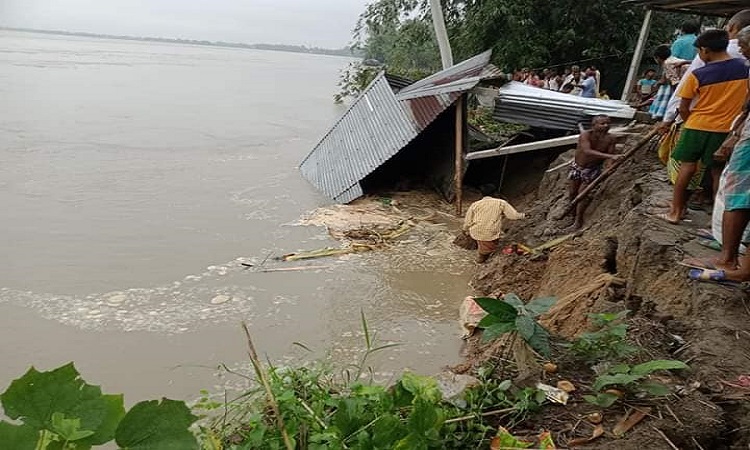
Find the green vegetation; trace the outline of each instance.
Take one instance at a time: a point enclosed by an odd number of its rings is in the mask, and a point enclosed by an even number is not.
[[[588,395],[583,397],[586,401],[604,407],[610,407],[620,396],[611,392],[600,392],[606,388],[619,387],[625,389],[625,393],[642,394],[658,397],[665,396],[670,393],[669,388],[661,383],[650,381],[644,381],[651,373],[661,370],[689,369],[684,362],[673,360],[654,360],[631,367],[627,364],[619,364],[611,367],[603,374],[597,377],[592,388],[597,392],[596,396]]]
[[[566,345],[573,354],[590,364],[612,361],[620,361],[631,356],[639,350],[627,342],[626,338],[628,327],[624,320],[629,312],[626,310],[618,313],[593,314],[589,316],[596,331],[584,333],[570,344]]]
[[[391,388],[355,381],[349,384],[342,379],[335,379],[322,367],[307,368],[271,368],[269,372],[273,393],[279,405],[288,434],[293,437],[293,444],[300,449],[458,449],[478,446],[490,439],[494,430],[482,415],[494,412],[519,420],[538,408],[545,397],[533,389],[518,390],[512,387],[511,382],[485,379],[477,386],[466,390],[461,399],[445,400],[434,378],[420,376],[407,372]],[[265,396],[261,389],[257,389],[228,404],[228,416],[216,417],[202,432],[203,436],[223,443],[229,448],[257,448],[284,449],[282,435],[265,403]]]
[[[504,417],[511,424],[517,423],[539,408],[545,398],[544,393],[530,388],[516,389],[510,381],[495,379],[491,367],[479,371],[480,381],[448,399],[439,388],[436,379],[407,372],[390,388],[374,383],[371,369],[365,365],[370,355],[396,344],[376,345],[363,314],[362,321],[365,347],[360,362],[347,368],[338,376],[330,366],[320,363],[298,368],[270,366],[267,377],[273,400],[277,403],[282,420],[278,421],[269,405],[268,392],[260,385],[227,403],[211,400],[206,393],[196,406],[206,420],[200,428],[200,437],[205,442],[217,443],[213,448],[254,448],[285,449],[284,433],[291,437],[291,444],[298,449],[459,449],[487,445],[496,430],[490,425],[489,418]]]
[[[126,412],[124,407],[122,395],[102,394],[100,387],[87,384],[80,376],[75,366],[71,363],[51,371],[41,373],[32,367],[21,378],[14,380],[0,398],[5,414],[11,419],[20,421],[20,424],[12,424],[4,421],[0,422],[0,443],[6,448],[17,450],[85,450],[115,440],[120,449],[133,450],[176,448],[187,450],[198,448],[197,441],[189,429],[196,418],[183,402],[168,400],[140,402]]]
[[[543,390],[516,387],[494,361],[477,368],[473,378],[454,383],[440,378],[426,377],[407,372],[389,386],[378,384],[367,361],[373,354],[398,344],[378,345],[362,313],[364,345],[360,360],[338,372],[322,361],[296,367],[261,366],[248,333],[250,353],[256,375],[253,387],[231,400],[216,401],[206,390],[191,411],[183,402],[168,400],[140,402],[126,412],[122,395],[103,394],[98,386],[89,385],[82,379],[72,363],[44,373],[33,368],[12,383],[0,397],[5,414],[16,423],[0,421],[0,443],[15,450],[87,450],[113,441],[122,450],[169,449],[241,449],[358,450],[404,449],[526,448],[535,444],[514,437],[509,431],[540,411],[546,399]],[[589,363],[595,355],[606,359],[606,369],[593,380],[591,395],[583,395],[585,401],[607,409],[624,396],[661,397],[669,393],[667,386],[649,379],[654,372],[689,368],[683,361],[655,360],[633,365],[620,361],[635,351],[625,343],[627,327],[621,322],[627,313],[593,315],[599,330],[583,335],[568,347],[577,350],[581,362]],[[513,293],[500,298],[477,298],[477,303],[489,313],[479,324],[487,341],[512,333],[524,342],[544,356],[551,354],[550,335],[536,320],[554,304],[555,298],[541,298],[525,303]],[[542,433],[537,439],[538,448],[555,448],[549,433]]]
[[[528,129],[525,125],[502,123],[497,121],[492,118],[493,109],[489,108],[478,107],[468,111],[468,123],[477,128],[495,141],[499,142]]]
[[[507,72],[522,68],[568,67],[573,64],[595,65],[603,72],[603,89],[613,92],[621,89],[645,12],[641,7],[624,5],[620,0],[594,0],[581,9],[580,2],[572,0],[553,2],[541,0],[444,0],[442,4],[455,61],[461,61],[488,49],[493,49],[493,63]],[[354,32],[354,45],[366,59],[376,59],[385,65],[389,73],[418,79],[435,72],[441,68],[439,53],[434,37],[428,2],[417,0],[376,0],[369,4],[361,15]],[[656,12],[647,47],[651,48],[670,40],[674,31],[686,16]],[[367,84],[355,84],[368,79],[350,74],[342,79],[346,87],[342,92],[346,95],[356,95]],[[362,65],[353,65],[349,72],[361,71]]]
[[[506,333],[517,332],[529,346],[543,355],[548,356],[550,352],[549,334],[535,319],[547,311],[555,302],[556,298],[542,298],[533,300],[526,305],[516,294],[509,293],[504,296],[502,300],[494,298],[475,298],[476,303],[489,314],[479,322],[478,327],[484,329],[483,336],[484,341],[493,340]]]

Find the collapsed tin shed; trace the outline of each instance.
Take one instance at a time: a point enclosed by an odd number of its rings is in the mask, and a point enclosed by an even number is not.
[[[340,203],[348,203],[363,195],[368,187],[387,181],[393,183],[419,174],[451,200],[455,195],[454,185],[460,187],[460,183],[451,183],[456,174],[463,172],[463,158],[467,133],[464,109],[464,95],[483,80],[499,76],[500,72],[489,64],[492,51],[488,51],[405,87],[402,82],[392,84],[384,73],[379,74],[303,160],[299,167],[303,176],[330,199]]]

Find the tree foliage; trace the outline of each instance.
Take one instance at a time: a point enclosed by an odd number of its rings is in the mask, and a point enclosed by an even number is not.
[[[621,0],[594,0],[585,3],[575,0],[563,0],[552,2],[545,0],[443,0],[443,6],[455,61],[461,61],[488,49],[493,49],[493,63],[507,71],[523,67],[538,68],[569,66],[573,64],[594,65],[604,73],[605,86],[612,90],[624,81],[631,55],[637,40],[644,16],[644,8],[623,5]],[[390,73],[415,78],[423,77],[440,69],[439,51],[435,42],[428,2],[424,0],[377,0],[367,6],[362,14],[354,31],[354,44],[368,58],[376,59],[385,64]],[[648,54],[650,48],[669,41],[678,25],[689,17],[664,13],[655,13],[644,62],[650,61]]]

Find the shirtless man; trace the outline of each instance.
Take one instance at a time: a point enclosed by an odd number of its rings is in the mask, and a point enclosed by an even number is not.
[[[569,181],[569,197],[571,201],[602,173],[604,161],[608,159],[613,160],[618,160],[622,156],[614,153],[616,141],[615,137],[609,134],[610,124],[610,118],[604,114],[593,118],[591,130],[581,133],[573,162],[568,177]],[[573,230],[579,230],[583,224],[583,215],[587,206],[587,202],[581,201],[577,205]]]

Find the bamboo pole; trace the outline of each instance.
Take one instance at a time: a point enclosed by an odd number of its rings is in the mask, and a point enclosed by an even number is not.
[[[650,142],[652,138],[658,134],[658,129],[654,128],[649,132],[629,150],[623,154],[621,158],[617,160],[581,192],[578,195],[567,207],[562,217],[566,215],[595,188],[615,172],[622,164],[633,156],[637,151]]]
[[[633,87],[637,74],[638,69],[640,66],[651,25],[653,11],[650,8],[646,13],[634,52],[629,69],[624,89],[621,98],[622,101],[626,101]]]
[[[446,29],[443,11],[440,0],[430,0],[430,6],[436,38],[440,52],[443,69],[446,69],[453,66],[453,60],[452,53]]]
[[[462,217],[462,200],[463,166],[464,162],[463,149],[463,145],[464,141],[463,136],[464,97],[463,95],[456,101],[455,128],[455,171],[454,182],[456,201],[456,217]]]

